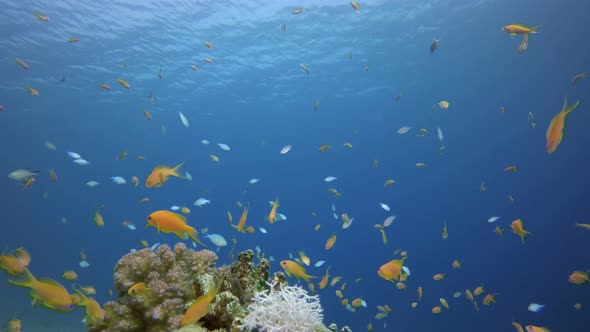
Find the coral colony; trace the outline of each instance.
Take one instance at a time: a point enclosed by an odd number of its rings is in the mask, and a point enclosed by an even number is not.
[[[154,250],[147,248],[126,255],[119,260],[114,269],[114,285],[118,295],[116,300],[108,302],[104,305],[105,317],[100,321],[86,320],[90,332],[133,331],[159,332],[166,331],[247,331],[292,332],[338,331],[333,323],[328,330],[322,323],[323,316],[318,296],[309,296],[305,290],[298,286],[289,286],[284,275],[280,272],[274,274],[271,281],[269,272],[270,262],[262,257],[258,257],[258,264],[254,263],[254,253],[250,250],[240,253],[236,261],[230,266],[214,267],[218,256],[210,250],[194,251],[182,243],[177,243],[173,250],[165,244]],[[208,311],[197,323],[181,327],[181,321],[184,314],[197,298],[207,293],[213,283],[221,278],[224,282],[208,307]],[[347,326],[339,331],[351,331]]]

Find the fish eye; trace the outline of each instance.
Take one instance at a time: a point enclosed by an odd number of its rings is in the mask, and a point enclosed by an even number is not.
[[[147,219],[150,220],[151,220],[151,214],[150,217],[149,215]]]

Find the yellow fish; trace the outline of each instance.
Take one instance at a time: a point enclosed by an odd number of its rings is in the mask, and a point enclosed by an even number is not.
[[[546,149],[548,154],[552,154],[557,149],[561,142],[563,138],[563,132],[565,125],[566,117],[569,113],[573,111],[579,106],[580,102],[579,100],[573,105],[568,105],[567,101],[567,97],[565,98],[564,104],[561,111],[552,119],[546,133]]]
[[[212,282],[207,293],[198,297],[195,301],[187,310],[183,316],[181,320],[181,326],[185,326],[191,324],[193,324],[197,322],[209,312],[210,308],[210,304],[213,300],[221,288],[223,280],[224,279],[219,277],[215,282]]]
[[[170,176],[174,176],[175,177],[184,179],[184,177],[178,174],[179,168],[185,163],[183,162],[178,165],[172,168],[164,165],[156,166],[152,171],[146,180],[145,185],[147,188],[160,187],[167,181]]]
[[[197,237],[198,233],[196,229],[188,225],[185,217],[179,214],[164,210],[160,210],[149,215],[147,219],[148,224],[157,228],[158,232],[168,233],[172,233],[179,237],[180,239],[185,240],[189,237],[195,242],[205,246]]]
[[[45,278],[38,280],[26,269],[25,270],[23,279],[17,281],[13,280],[9,280],[8,282],[13,285],[31,289],[30,295],[33,299],[33,305],[40,304],[51,309],[62,312],[68,312],[72,311],[73,305],[72,297],[63,286],[53,279]]]
[[[306,269],[300,265],[296,262],[291,260],[284,260],[280,262],[281,267],[283,268],[288,276],[292,275],[298,279],[302,278],[303,279],[308,283],[311,278],[315,278],[315,277],[307,275]]]
[[[269,214],[265,219],[266,220],[270,222],[270,224],[272,224],[277,220],[276,211],[279,205],[279,197],[277,196],[275,201],[272,206],[271,210]]]
[[[96,324],[101,322],[104,320],[105,312],[100,306],[101,305],[92,298],[88,297],[83,293],[79,291],[76,291],[77,295],[78,295],[79,299],[75,304],[78,306],[84,306],[86,315],[86,321],[91,324]]]
[[[104,205],[100,205],[94,215],[93,219],[95,224],[100,228],[104,227],[104,220],[101,214],[100,213],[100,209],[101,211],[104,207]]]
[[[142,282],[139,282],[130,287],[127,292],[129,296],[140,295],[141,295],[149,291],[149,288],[147,288],[146,284]]]

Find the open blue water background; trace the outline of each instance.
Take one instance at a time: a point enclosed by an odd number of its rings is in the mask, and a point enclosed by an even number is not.
[[[369,305],[352,313],[340,304],[331,286],[319,292],[326,320],[363,332],[371,321],[375,331],[511,331],[511,320],[561,331],[581,331],[590,326],[590,286],[569,284],[567,277],[573,270],[590,270],[590,232],[574,225],[590,222],[588,161],[590,144],[589,80],[570,85],[573,75],[590,70],[587,15],[590,3],[582,1],[392,0],[360,1],[361,11],[356,14],[348,1],[108,1],[0,1],[0,102],[0,174],[20,168],[42,171],[37,182],[25,190],[5,175],[0,182],[0,244],[6,251],[23,245],[32,255],[31,272],[59,280],[64,270],[75,269],[82,285],[95,285],[100,303],[108,301],[107,290],[112,288],[112,268],[119,258],[143,240],[173,244],[179,239],[143,227],[148,213],[176,205],[190,207],[189,225],[236,239],[238,252],[259,245],[266,256],[274,256],[273,271],[281,270],[278,262],[303,249],[313,261],[328,260],[324,267],[307,269],[311,275],[321,277],[329,265],[333,276],[342,275],[347,283],[345,294],[350,300],[361,296]],[[27,291],[0,281],[0,323],[15,316],[23,320],[24,331],[84,331],[82,309],[65,315],[31,306]],[[139,177],[142,182],[156,165],[175,165],[182,162],[194,180],[172,179],[158,189],[112,184],[110,176]],[[552,117],[560,111],[565,96],[583,103],[568,119],[564,140],[553,155],[545,152],[545,132]],[[411,275],[403,292],[377,275],[376,268],[392,259],[397,248],[407,249]],[[468,300],[452,298],[452,293],[483,284],[490,293],[498,293],[497,303],[476,312]],[[499,28],[515,22],[544,26],[530,38],[528,51],[517,55],[520,37],[512,38]],[[239,234],[227,223],[226,210],[237,220],[241,212],[235,201],[250,203],[249,224],[256,228],[256,234]],[[263,220],[277,194],[286,220],[270,225]],[[510,229],[511,221],[521,218],[532,234],[524,245]],[[386,230],[389,242],[384,246],[374,225],[391,215],[398,217]],[[332,217],[331,205],[355,218],[351,227],[346,230]],[[105,228],[98,229],[91,220],[96,208],[104,203]],[[437,316],[430,312],[444,296],[452,309]],[[65,152],[75,151],[92,164],[86,167],[74,164]],[[392,307],[391,316],[376,322],[377,304]],[[85,251],[92,266],[84,270],[78,267],[79,250]],[[415,311],[411,307],[418,285],[424,288],[424,297]],[[531,301],[548,305],[540,314],[526,311]],[[433,112],[431,106],[442,100],[450,100],[450,109]],[[326,239],[335,232],[338,241],[331,251],[323,250]],[[219,249],[220,263],[230,263],[228,247]],[[132,220],[138,229],[133,232],[121,226],[123,220]],[[192,205],[201,196],[213,202],[201,208]],[[56,170],[60,181],[51,184],[47,170]],[[441,41],[434,55],[428,49],[434,37]],[[23,85],[38,89],[39,97],[28,96]],[[449,239],[440,239],[443,223],[448,223]],[[132,84],[128,91],[116,82],[119,76]],[[31,66],[25,71],[14,62],[16,56]],[[505,230],[503,239],[491,231],[497,224]],[[461,271],[450,267],[454,258],[463,262]],[[183,127],[178,112],[185,114],[191,126]],[[407,135],[396,134],[401,126],[413,127]],[[505,174],[504,167],[518,165],[517,173]],[[294,146],[287,155],[278,153],[287,143]],[[336,188],[343,196],[336,200],[327,189]],[[35,18],[36,11],[50,17],[46,23]],[[446,273],[445,281],[433,281],[435,273]],[[535,114],[537,127],[530,126],[528,112]],[[442,143],[436,138],[437,125],[445,135]],[[215,143],[227,143],[232,151],[222,151]],[[58,150],[47,150],[44,141],[54,142]],[[426,128],[431,134],[417,138],[419,128]],[[101,183],[94,189],[84,184],[92,179]],[[116,158],[124,149],[130,153],[124,161]],[[317,151],[324,143],[334,147],[323,153]],[[210,153],[221,157],[219,164],[209,160]],[[143,108],[152,114],[151,122],[143,118]],[[138,205],[141,197],[150,197],[150,204]],[[490,216],[501,216],[495,225],[487,222]],[[396,184],[384,189],[386,179],[395,179]],[[99,83],[110,84],[112,91],[101,90]],[[300,15],[290,13],[301,6],[307,9]],[[79,43],[67,43],[68,37],[80,37]],[[391,212],[381,210],[379,203],[389,204]],[[338,177],[333,183],[323,182],[326,176]],[[583,305],[580,312],[572,307],[577,301]],[[488,191],[478,190],[484,180]],[[299,64],[309,67],[308,76]]]

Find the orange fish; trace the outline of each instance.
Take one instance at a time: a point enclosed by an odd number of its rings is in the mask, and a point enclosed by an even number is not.
[[[25,265],[23,261],[16,256],[11,254],[4,254],[0,256],[0,268],[10,275],[15,276],[20,275],[24,273],[28,264]]]
[[[583,271],[575,271],[568,277],[568,281],[572,283],[580,285],[585,283],[590,282],[590,279],[587,273]]]
[[[433,280],[440,281],[440,280],[444,280],[444,278],[445,274],[437,273],[439,274],[435,274],[433,277]]]
[[[16,319],[13,319],[8,322],[8,328],[7,332],[21,332],[22,326],[22,324],[20,320]]]
[[[70,312],[73,307],[72,297],[64,287],[56,281],[48,278],[44,278],[38,281],[26,268],[25,270],[23,279],[17,281],[13,280],[9,280],[8,282],[13,285],[31,289],[30,295],[33,299],[34,304],[40,304],[51,309],[62,312]]]
[[[30,178],[22,185],[21,190],[23,190],[29,187],[34,183],[36,182],[36,178],[32,177]]]
[[[131,86],[130,85],[127,81],[121,78],[117,78],[117,80],[124,88],[129,89],[130,89]]]
[[[521,219],[517,219],[511,223],[511,227],[514,233],[515,234],[519,235],[521,238],[524,245],[525,243],[525,239],[524,241],[525,236],[530,235],[532,235],[533,234],[523,229],[523,223]]]
[[[20,68],[22,68],[26,70],[30,69],[29,68],[28,64],[26,63],[22,60],[18,58],[17,57],[15,61],[22,67]]]
[[[540,327],[529,325],[526,326],[526,331],[529,332],[551,332],[548,328],[542,327]]]
[[[319,284],[320,289],[324,289],[327,286],[329,278],[329,271],[330,267],[329,266],[326,270],[324,277],[321,280]]]
[[[462,268],[461,267],[461,263],[457,260],[454,260],[452,264],[453,268],[458,269]]]
[[[76,280],[78,276],[77,275],[74,271],[65,271],[62,275],[63,278],[68,281],[72,281]]]
[[[404,257],[400,260],[392,260],[389,262],[384,264],[378,268],[377,273],[380,277],[388,281],[398,280],[402,272],[403,264],[407,257]]]
[[[30,94],[28,95],[35,96],[39,96],[39,91],[31,87],[27,86],[24,87],[27,92],[28,93]]]
[[[441,308],[440,306],[436,306],[432,308],[432,313],[435,314],[440,314],[441,312]]]
[[[99,86],[103,89],[109,91],[111,90],[111,87],[105,83],[100,83]]]
[[[160,187],[167,181],[170,176],[173,176],[179,178],[184,179],[184,177],[178,174],[179,168],[185,163],[183,162],[178,165],[172,168],[168,166],[164,165],[156,166],[152,171],[145,181],[145,185],[147,188]]]
[[[328,239],[325,245],[325,250],[330,250],[334,245],[336,241],[336,235],[334,234]]]
[[[181,239],[186,241],[187,236],[197,243],[205,246],[197,237],[198,233],[196,229],[188,225],[185,217],[179,214],[164,210],[160,210],[149,215],[147,219],[148,224],[157,228],[158,232],[162,232],[166,234],[173,233]]]
[[[222,287],[223,278],[219,277],[216,281],[211,283],[207,294],[202,295],[198,297],[195,301],[187,310],[183,316],[181,320],[181,326],[184,326],[198,322],[202,318],[209,312],[211,306],[210,305],[213,300]]]
[[[307,275],[306,269],[300,265],[296,262],[291,260],[284,260],[280,262],[281,267],[285,270],[286,274],[290,277],[292,275],[296,277],[298,279],[302,278],[303,279],[307,282],[309,282],[311,278],[315,278],[315,277]]]
[[[567,97],[565,97],[564,104],[561,111],[552,119],[546,133],[546,149],[548,154],[552,154],[557,148],[560,144],[563,138],[563,132],[565,125],[566,117],[569,113],[573,111],[579,106],[580,102],[579,100],[573,105],[568,105],[567,101]]]
[[[481,295],[484,291],[485,293],[484,287],[483,289],[483,284],[479,286],[474,290],[473,295],[477,296]]]
[[[521,324],[518,323],[514,321],[513,320],[512,324],[514,328],[515,328],[517,332],[524,332],[524,330]]]
[[[482,303],[485,305],[489,305],[496,302],[495,300],[495,296],[499,294],[488,294],[483,298]]]
[[[44,22],[48,21],[49,17],[45,15],[40,13],[38,13],[34,15],[41,21],[45,21]]]
[[[245,232],[246,225],[249,207],[249,203],[243,210],[243,212],[238,222],[237,226],[233,226],[236,228],[238,232],[243,233]],[[229,210],[228,212],[228,216],[232,216],[229,214]],[[232,222],[230,217],[230,223]]]

